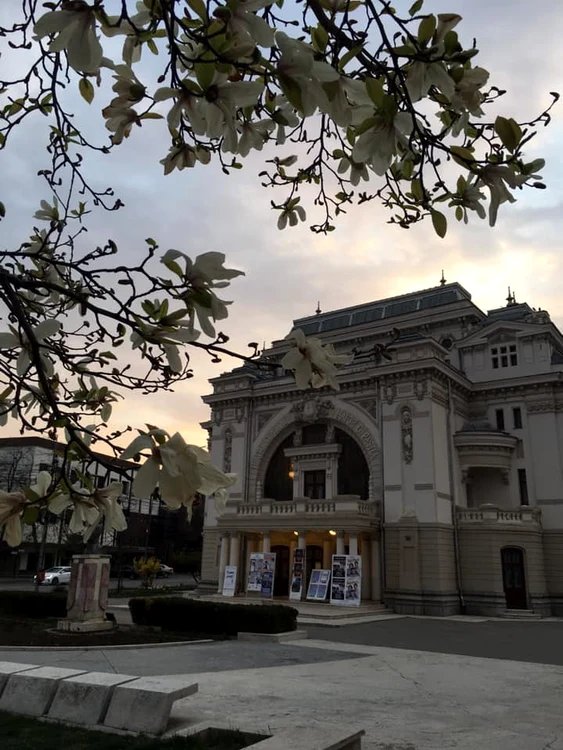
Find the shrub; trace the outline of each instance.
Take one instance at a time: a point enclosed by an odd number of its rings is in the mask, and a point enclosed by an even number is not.
[[[134,560],[134,569],[142,582],[142,586],[146,588],[151,588],[154,582],[154,580],[160,568],[160,562],[154,557],[148,557],[150,558],[142,557]]]
[[[66,617],[66,592],[56,592],[44,593],[32,591],[0,591],[0,616],[39,618],[45,618]]]
[[[297,609],[281,605],[256,605],[228,604],[177,597],[159,597],[157,598],[135,598],[130,600],[129,606],[133,622],[140,625],[159,626],[166,630],[178,632],[189,632],[214,635],[235,635],[240,632],[276,633],[296,630]]]

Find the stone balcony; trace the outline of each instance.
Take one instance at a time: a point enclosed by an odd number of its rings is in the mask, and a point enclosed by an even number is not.
[[[338,495],[330,499],[313,500],[308,498],[297,498],[289,502],[281,502],[266,498],[257,503],[228,503],[224,513],[219,520],[219,525],[224,528],[244,528],[248,530],[273,529],[295,529],[297,524],[301,530],[338,529],[342,524],[347,529],[367,529],[378,524],[379,513],[377,504],[363,500],[357,495]]]
[[[467,508],[457,507],[456,511],[457,517],[457,521],[460,526],[475,525],[515,525],[527,528],[541,529],[541,509],[529,506],[522,506],[515,508],[500,508],[491,504],[486,504],[475,508]]]

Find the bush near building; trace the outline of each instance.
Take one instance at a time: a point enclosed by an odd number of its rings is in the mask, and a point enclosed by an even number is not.
[[[234,636],[240,632],[275,633],[297,630],[297,609],[281,605],[244,605],[207,602],[178,597],[160,597],[158,598],[134,598],[130,600],[129,606],[133,622],[138,625],[157,626],[178,632],[196,632],[201,634]]]

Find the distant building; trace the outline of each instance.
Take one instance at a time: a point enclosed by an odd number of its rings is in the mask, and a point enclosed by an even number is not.
[[[245,592],[251,552],[276,551],[275,595],[288,597],[293,549],[305,547],[307,580],[314,568],[329,568],[333,553],[362,555],[362,600],[386,603],[394,612],[445,615],[460,612],[492,615],[511,609],[563,615],[563,336],[545,312],[517,302],[510,292],[507,306],[484,313],[460,284],[442,282],[440,287],[296,320],[292,326],[334,345],[338,353],[358,349],[375,353],[358,357],[339,374],[341,390],[297,391],[293,378],[279,367],[268,372],[248,364],[211,380],[214,393],[204,398],[212,413],[206,424],[213,463],[239,476],[222,517],[217,517],[212,498],[208,499],[204,530],[202,583],[209,591],[219,588],[225,564],[238,565],[237,591]],[[279,363],[289,344],[279,339],[262,355],[271,363]],[[379,348],[394,339],[388,362]]]
[[[152,553],[155,549],[149,545],[152,527],[158,528],[157,520],[160,513],[160,501],[155,497],[138,499],[131,493],[132,481],[139,464],[109,457],[112,466],[127,470],[125,475],[111,470],[94,460],[74,465],[75,470],[87,474],[98,488],[116,481],[122,482],[123,492],[120,501],[128,521],[128,529],[119,535],[115,532],[104,534],[100,542],[106,551],[115,551],[120,547],[129,550],[130,556],[142,554],[146,549]],[[42,523],[24,527],[22,546],[17,550],[10,550],[5,543],[0,542],[0,571],[12,574],[18,572],[35,572],[38,562],[39,549],[45,532],[45,552],[44,567],[67,563],[72,555],[82,551],[83,545],[78,537],[73,538],[68,529],[69,512],[57,516],[48,513],[46,526]],[[0,438],[0,489],[7,491],[16,491],[35,482],[39,471],[47,471],[55,476],[61,465],[65,444],[34,436],[32,437]]]

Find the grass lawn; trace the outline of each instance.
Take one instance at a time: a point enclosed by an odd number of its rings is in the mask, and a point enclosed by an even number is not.
[[[0,712],[0,747],[6,750],[166,750],[239,750],[259,741],[262,737],[235,731],[217,730],[208,733],[205,739],[194,737],[187,738],[179,737],[163,740],[146,737],[131,737],[80,729]]]
[[[124,645],[142,643],[157,643],[198,640],[213,637],[194,633],[155,632],[129,626],[120,626],[115,630],[89,634],[75,633],[50,632],[56,627],[57,619],[48,618],[36,619],[19,617],[15,618],[9,618],[4,614],[0,619],[0,648],[6,646],[85,646]]]

